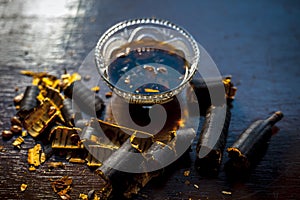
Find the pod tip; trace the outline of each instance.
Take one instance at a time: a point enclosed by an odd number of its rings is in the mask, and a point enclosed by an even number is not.
[[[242,156],[242,154],[239,149],[238,149],[234,147],[229,147],[228,149],[227,147],[228,156],[231,158],[238,157]]]
[[[275,111],[275,116],[276,114],[278,118],[281,119],[282,119],[284,115],[283,114],[281,111],[277,111],[276,113]]]

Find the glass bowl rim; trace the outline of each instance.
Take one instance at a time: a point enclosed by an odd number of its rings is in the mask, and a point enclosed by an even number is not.
[[[197,70],[197,68],[200,56],[200,51],[197,43],[193,36],[183,28],[167,20],[160,19],[154,18],[137,18],[135,19],[131,19],[122,21],[114,25],[105,31],[99,39],[95,48],[95,57],[96,67],[100,75],[112,90],[125,99],[129,101],[134,100],[135,103],[137,99],[141,101],[148,100],[156,102],[163,102],[162,97],[170,98],[175,95],[178,94],[191,79]],[[156,25],[167,28],[171,29],[178,32],[188,40],[193,49],[195,56],[193,56],[188,76],[179,84],[175,87],[169,89],[171,90],[156,94],[137,94],[130,92],[118,87],[112,83],[110,81],[104,74],[102,68],[104,68],[102,64],[104,59],[100,51],[109,38],[116,33],[124,28],[132,26],[136,26],[137,25]],[[152,96],[154,99],[150,100]],[[127,95],[128,92],[131,95]]]

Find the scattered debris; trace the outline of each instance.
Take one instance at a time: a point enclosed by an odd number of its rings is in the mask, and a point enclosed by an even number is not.
[[[128,148],[143,153],[155,144],[160,147],[167,146],[174,137],[172,134],[168,135],[167,139],[154,136],[150,137],[151,134],[109,123],[101,120],[95,119],[87,120],[83,126],[75,126],[75,118],[76,123],[83,119],[74,117],[79,113],[74,113],[72,107],[72,103],[77,104],[81,111],[88,115],[92,112],[100,115],[105,105],[102,99],[93,92],[100,92],[100,87],[96,86],[90,89],[84,85],[79,74],[64,74],[59,78],[44,72],[40,72],[22,71],[21,73],[33,78],[32,85],[27,87],[25,93],[17,95],[14,99],[15,108],[20,109],[16,116],[11,118],[11,129],[2,131],[2,138],[9,139],[15,134],[22,134],[13,143],[14,146],[20,149],[22,144],[27,133],[34,138],[38,139],[42,138],[46,145],[50,146],[49,150],[64,156],[72,163],[85,163],[90,167],[100,167],[94,172],[107,182],[107,185],[99,191],[92,190],[85,194],[80,194],[79,197],[83,200],[99,200],[98,194],[107,199],[115,188],[115,184],[124,187],[123,195],[129,198],[147,184],[146,183],[159,174],[158,172],[129,175],[124,184],[122,181],[111,180],[111,175],[117,173],[111,169],[106,168],[102,163],[93,157],[94,153],[100,152],[96,157],[102,156],[100,160],[105,160],[109,157],[108,162],[126,162],[122,159],[124,152],[121,148],[125,141],[129,140]],[[69,194],[72,189],[72,178],[65,176],[57,180],[51,180],[51,186],[61,199],[67,200],[71,198]],[[38,166],[45,162],[48,155],[42,151],[43,142],[28,150],[28,155],[29,171],[35,171]],[[234,98],[236,90],[231,81],[231,77],[225,77],[221,82],[221,86],[225,87],[226,99],[232,101]],[[195,80],[192,85],[198,92],[207,89],[207,85],[203,86],[201,80]],[[51,162],[47,164],[49,169],[58,168],[65,168],[65,164],[61,162]],[[104,138],[100,135],[98,130],[92,126],[93,122],[100,126],[106,137]],[[150,93],[156,93],[160,91],[152,88],[144,88],[145,92]],[[193,187],[199,189],[198,185],[186,180],[184,183]],[[111,157],[112,152],[118,152],[121,159],[116,159]],[[161,73],[167,73],[166,68],[160,68],[156,70]],[[186,170],[183,174],[186,178],[190,176],[190,170]],[[104,93],[106,98],[112,97],[113,92]],[[21,184],[21,191],[26,191],[27,185],[25,184]],[[83,79],[87,81],[92,78],[87,74]],[[149,135],[148,139],[141,139],[141,135]],[[231,195],[230,191],[222,191],[222,194]],[[107,139],[114,144],[107,146]],[[124,134],[125,130],[132,134]],[[155,70],[149,67],[145,70]],[[142,197],[148,198],[147,194]],[[155,162],[160,161],[153,158]],[[22,131],[23,124],[25,131]],[[216,84],[213,80],[211,84]],[[0,145],[0,150],[4,148]],[[169,151],[174,151],[171,147]],[[161,156],[155,154],[158,158]]]
[[[25,143],[24,142],[24,139],[20,136],[14,140],[12,144],[13,146],[19,149],[21,149],[21,144]]]
[[[71,190],[72,180],[72,178],[67,176],[65,176],[57,180],[54,180],[50,179],[51,183],[51,186],[55,193],[57,193],[60,197],[61,199],[66,200],[70,200],[71,198],[69,194]]]

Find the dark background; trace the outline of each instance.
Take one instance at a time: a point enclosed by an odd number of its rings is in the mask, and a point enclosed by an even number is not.
[[[19,71],[25,69],[39,71],[60,71],[65,67],[71,72],[76,71],[85,57],[94,47],[98,39],[107,28],[122,20],[139,17],[156,17],[169,20],[187,29],[212,56],[222,74],[231,74],[238,90],[234,104],[228,145],[232,144],[239,134],[254,120],[264,118],[274,111],[280,110],[286,115],[278,125],[280,131],[272,139],[266,154],[257,166],[247,181],[232,184],[228,182],[223,172],[215,179],[201,178],[193,168],[195,154],[190,152],[190,160],[186,159],[168,176],[160,180],[148,184],[135,199],[247,199],[300,199],[300,139],[299,130],[300,94],[299,90],[300,80],[300,1],[195,1],[165,0],[161,1],[145,0],[136,0],[124,1],[120,0],[100,1],[77,0],[63,1],[39,0],[17,1],[0,0],[0,6],[0,122],[1,130],[10,128],[9,119],[15,112],[12,100],[17,93],[14,88],[19,86],[19,92],[23,92],[26,85],[30,84],[30,78],[19,75]],[[13,150],[11,141],[5,142],[1,140],[0,145],[4,148],[0,153],[0,195],[2,199],[49,199],[58,198],[50,188],[49,178],[70,175],[74,180],[74,188],[70,195],[76,200],[80,192],[85,193],[91,189],[99,187],[98,179],[92,174],[86,166],[67,164],[66,170],[54,170],[48,173],[46,165],[40,167],[36,172],[30,173],[27,169],[26,152],[33,144],[32,139],[27,139],[21,151]],[[28,184],[28,189],[23,193],[18,190],[22,182]],[[187,177],[182,176],[185,170],[191,170],[191,175]],[[222,195],[223,190],[232,192],[232,195]],[[183,184],[186,180],[190,181],[190,185]],[[197,183],[199,190],[192,185]]]

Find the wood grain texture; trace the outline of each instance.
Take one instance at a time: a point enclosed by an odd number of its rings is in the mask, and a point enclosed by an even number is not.
[[[281,110],[286,116],[278,125],[280,132],[271,139],[268,150],[247,181],[236,183],[229,182],[222,171],[217,179],[202,178],[194,169],[195,142],[192,147],[192,152],[169,169],[161,179],[150,182],[134,199],[228,199],[300,199],[300,137],[299,132],[300,94],[299,90],[300,80],[300,4],[296,1],[268,1],[247,3],[238,1],[215,2],[175,1],[162,1],[159,6],[151,0],[113,1],[78,0],[62,1],[16,1],[0,0],[0,124],[1,130],[10,128],[10,117],[14,115],[13,96],[24,91],[26,86],[30,84],[30,78],[19,75],[20,70],[27,69],[38,71],[62,71],[65,67],[71,72],[76,71],[85,57],[94,47],[101,34],[112,25],[122,20],[137,17],[154,16],[167,19],[184,27],[207,49],[223,74],[232,74],[234,83],[239,87],[234,104],[227,146],[231,145],[240,133],[254,120],[264,118],[274,111]],[[42,165],[36,172],[29,172],[26,153],[34,145],[34,141],[28,137],[20,151],[12,149],[11,141],[3,141],[0,137],[0,146],[4,146],[0,153],[0,191],[1,199],[56,199],[60,198],[52,191],[49,179],[67,175],[72,176],[74,185],[71,193],[72,199],[78,199],[79,193],[86,193],[91,189],[100,187],[101,183],[86,166],[67,163],[65,170],[57,169],[49,171],[46,165]],[[29,184],[26,192],[21,192],[19,188],[22,183]],[[182,176],[185,170],[190,170],[192,174],[188,177]],[[223,195],[222,190],[231,191],[233,195]],[[109,91],[103,85],[103,92]],[[18,92],[14,91],[16,87],[20,88]],[[198,190],[193,184],[199,185]],[[189,181],[189,185],[184,182]]]

